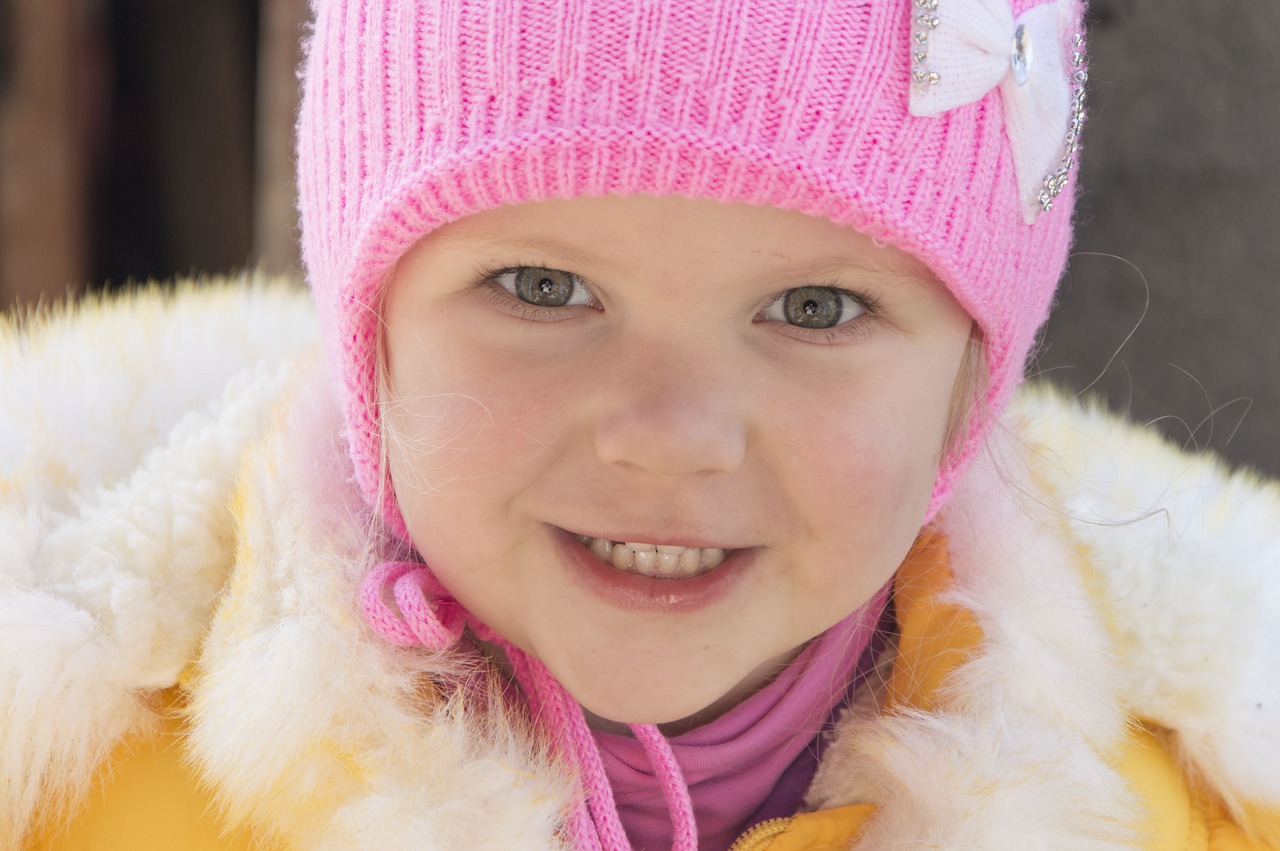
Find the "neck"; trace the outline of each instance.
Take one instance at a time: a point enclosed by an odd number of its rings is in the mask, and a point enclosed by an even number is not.
[[[803,644],[763,663],[754,669],[728,692],[711,704],[692,714],[672,721],[659,723],[657,728],[668,738],[680,735],[715,720],[766,686],[797,657],[803,648]],[[584,711],[588,724],[592,729],[619,735],[630,735],[629,725],[637,722],[620,722],[595,714],[584,706]]]
[[[774,680],[780,672],[798,656],[804,645],[800,645],[766,661],[754,669],[728,692],[711,704],[692,714],[672,721],[659,723],[657,728],[667,737],[676,736],[715,720]],[[475,645],[495,666],[507,681],[515,683],[514,674],[506,654],[502,647],[494,643],[484,641],[473,635],[471,639]],[[584,706],[583,709],[589,728],[614,734],[630,736],[630,724],[653,722],[638,721],[620,722],[594,713]]]

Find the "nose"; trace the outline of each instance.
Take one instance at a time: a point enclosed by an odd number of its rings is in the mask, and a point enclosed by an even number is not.
[[[606,394],[607,401],[595,424],[596,453],[601,461],[641,469],[667,478],[703,472],[731,472],[742,465],[747,451],[747,427],[731,377],[712,359],[697,356],[673,357],[670,351],[660,355],[632,354],[623,368],[612,372]]]

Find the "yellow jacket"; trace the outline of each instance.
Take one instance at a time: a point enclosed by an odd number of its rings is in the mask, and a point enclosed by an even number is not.
[[[472,706],[431,686],[457,670],[457,659],[388,647],[368,633],[355,610],[355,587],[366,566],[388,555],[351,480],[305,297],[283,287],[239,286],[117,302],[0,331],[0,384],[7,394],[0,429],[7,450],[0,458],[0,727],[0,847],[65,849],[414,848],[561,848],[557,827],[573,783],[499,701]],[[998,438],[898,574],[893,597],[901,635],[836,729],[802,814],[758,827],[739,842],[742,849],[890,848],[1280,850],[1280,493],[1269,485],[1174,450],[1098,411],[1067,404],[1048,393],[1023,392]]]

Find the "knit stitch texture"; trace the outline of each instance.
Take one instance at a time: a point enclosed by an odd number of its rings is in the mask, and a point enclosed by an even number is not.
[[[671,194],[774,206],[830,219],[910,252],[926,262],[976,320],[984,336],[989,378],[985,403],[967,439],[940,469],[931,511],[939,507],[1017,382],[1062,272],[1071,236],[1073,185],[1033,224],[1024,223],[999,94],[929,119],[908,112],[915,0],[431,0],[314,0],[316,22],[306,65],[298,160],[304,258],[327,344],[345,387],[351,447],[361,488],[397,531],[405,531],[380,464],[376,386],[378,319],[383,288],[396,262],[418,239],[446,222],[507,204],[573,196]],[[1081,4],[1064,0],[1063,7],[1079,21]],[[1014,15],[1034,4],[1013,0]]]

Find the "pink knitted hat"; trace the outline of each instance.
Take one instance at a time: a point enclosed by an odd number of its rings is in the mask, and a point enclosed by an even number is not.
[[[583,195],[673,194],[779,207],[829,219],[899,247],[925,261],[969,312],[983,331],[989,375],[985,405],[965,442],[939,470],[931,513],[940,505],[1015,385],[1064,267],[1071,236],[1076,138],[1083,116],[1082,2],[1072,0],[313,0],[316,22],[305,73],[298,160],[304,258],[329,353],[345,387],[350,442],[357,478],[372,505],[382,495],[386,519],[402,534],[405,528],[381,469],[375,367],[382,289],[395,263],[417,240],[444,223],[501,205]]]

